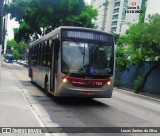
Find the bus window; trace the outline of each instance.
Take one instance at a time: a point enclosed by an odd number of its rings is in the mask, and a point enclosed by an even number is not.
[[[48,42],[47,46],[48,44],[47,48],[48,46],[47,50],[48,48],[47,57],[47,66],[51,67],[49,66],[51,66],[52,58],[52,49],[53,51],[52,47],[53,49],[52,45],[52,41],[50,40],[48,40],[47,44]]]
[[[111,60],[112,56],[112,46],[106,45],[97,44],[91,43],[79,43],[67,41],[63,41],[62,46],[62,72],[66,74],[71,73],[75,73],[94,74],[111,74],[112,64],[110,60]]]
[[[42,44],[40,44],[40,49],[39,47],[40,53],[40,60],[39,65],[42,66],[42,56],[43,58],[42,51]]]

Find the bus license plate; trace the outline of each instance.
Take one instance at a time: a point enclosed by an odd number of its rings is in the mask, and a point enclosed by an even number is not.
[[[93,94],[93,92],[89,91],[85,91],[81,92],[81,95],[88,96],[92,96]]]

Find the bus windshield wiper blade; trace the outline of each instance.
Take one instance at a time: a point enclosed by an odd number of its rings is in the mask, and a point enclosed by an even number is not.
[[[81,48],[80,44],[81,43],[75,42],[77,44],[78,48],[83,56],[83,64],[84,66],[85,53],[85,43],[83,48],[82,46]]]

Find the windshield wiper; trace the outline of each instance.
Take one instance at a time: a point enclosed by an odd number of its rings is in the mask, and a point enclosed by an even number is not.
[[[84,66],[85,53],[85,43],[83,48],[82,46],[81,48],[80,43],[76,42],[75,42],[76,43],[78,48],[83,56],[83,64]]]

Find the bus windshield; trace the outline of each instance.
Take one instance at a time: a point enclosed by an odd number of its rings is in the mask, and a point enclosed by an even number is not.
[[[100,44],[79,42],[67,41],[63,41],[62,44],[62,73],[67,74],[73,73],[82,74],[93,74],[98,75],[111,74],[113,67],[113,60],[112,62],[113,56],[113,47],[110,45],[104,44]]]

